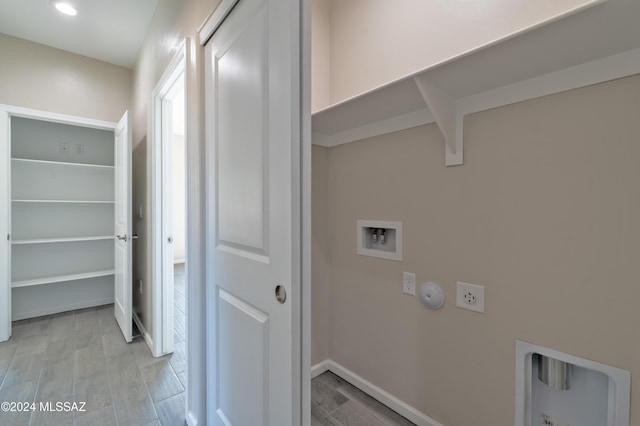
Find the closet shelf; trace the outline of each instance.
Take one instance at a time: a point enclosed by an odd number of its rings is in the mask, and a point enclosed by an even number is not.
[[[39,244],[54,243],[81,242],[88,241],[109,240],[115,237],[112,235],[108,235],[104,236],[99,236],[79,237],[57,238],[33,239],[27,239],[13,240],[11,244],[15,245]]]
[[[53,276],[33,279],[16,281],[12,281],[11,288],[15,288],[32,286],[49,284],[61,282],[79,280],[98,277],[114,275],[116,270],[103,270],[101,271],[95,271],[83,273],[72,274]]]
[[[46,200],[38,199],[40,200],[30,199],[12,199],[12,202],[17,203],[43,203],[76,204],[114,204],[116,201],[102,200]]]
[[[437,123],[445,140],[445,165],[463,164],[463,121],[465,115],[640,73],[640,25],[636,25],[640,12],[640,2],[620,0],[595,0],[569,14],[554,17],[536,26],[488,44],[313,113],[312,118],[313,144],[330,147],[426,124]]]
[[[12,158],[12,161],[21,163],[30,164],[52,165],[56,166],[69,167],[79,167],[99,169],[113,170],[115,166],[111,165],[104,165],[85,163],[78,163],[64,162],[44,160],[39,160],[20,158]]]

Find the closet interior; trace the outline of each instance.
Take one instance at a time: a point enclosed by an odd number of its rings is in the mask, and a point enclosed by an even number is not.
[[[113,302],[114,252],[114,130],[51,121],[31,117],[11,116],[10,121],[10,140],[11,162],[9,174],[11,193],[11,255],[12,321]]]

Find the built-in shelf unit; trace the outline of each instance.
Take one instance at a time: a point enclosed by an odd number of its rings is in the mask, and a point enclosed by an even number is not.
[[[528,28],[431,66],[314,112],[312,116],[313,143],[320,146],[331,147],[430,123],[437,123],[445,143],[445,165],[463,165],[464,116],[470,114],[560,92],[640,73],[640,25],[636,24],[640,12],[640,2],[620,0],[592,0],[577,8],[559,16],[554,16],[534,27]]]
[[[11,201],[1,208],[10,210],[10,268],[12,319],[16,320],[112,302],[114,270],[114,138],[113,125],[94,125],[83,119],[63,121],[51,118],[51,114],[36,115],[18,114],[9,117],[10,153],[11,157],[8,175]]]

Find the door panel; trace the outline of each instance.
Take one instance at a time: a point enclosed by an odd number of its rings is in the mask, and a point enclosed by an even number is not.
[[[115,130],[115,219],[115,278],[114,311],[116,320],[127,342],[131,342],[132,338],[132,266],[131,213],[131,190],[132,186],[131,171],[131,126],[128,112],[126,112]]]
[[[216,203],[218,207],[218,247],[234,247],[258,254],[265,255],[268,233],[268,160],[265,156],[268,141],[265,137],[268,113],[266,101],[268,97],[266,82],[267,77],[266,40],[268,36],[266,29],[267,14],[264,8],[230,42],[227,48],[216,54],[215,62],[216,76],[214,82],[217,94],[218,125],[216,167],[218,174],[218,187]],[[237,69],[242,69],[240,76]]]
[[[267,314],[219,288],[218,322],[220,329],[218,344],[219,348],[219,365],[218,369],[220,388],[227,390],[220,395],[218,415],[234,425],[264,425],[268,415],[266,402],[263,398],[263,392],[268,381],[267,345],[268,341],[269,326]],[[249,411],[246,407],[253,407]]]
[[[207,231],[208,377],[208,425],[261,425],[284,426],[300,424],[300,336],[299,331],[300,287],[300,97],[299,29],[297,20],[298,0],[240,0],[206,45],[206,111]],[[287,298],[282,304],[276,300],[275,288],[279,285],[286,289]]]

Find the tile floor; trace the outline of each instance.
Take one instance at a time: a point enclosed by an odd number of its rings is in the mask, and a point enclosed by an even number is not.
[[[410,426],[414,424],[331,372],[326,372],[312,380],[311,389],[312,406],[311,411],[312,416],[311,425],[316,426],[328,425],[337,426]]]
[[[184,424],[184,395],[186,372],[184,268],[178,265],[175,272],[175,353],[159,358],[153,358],[147,344],[140,336],[130,344],[126,344],[114,319],[113,305],[103,306],[14,322],[12,336],[8,342],[0,343],[0,402],[51,402],[86,402],[86,412],[0,412],[0,426],[76,425],[125,426],[133,425],[176,426]]]
[[[147,344],[140,336],[130,344],[126,344],[114,319],[113,305],[109,305],[14,322],[12,337],[8,342],[0,343],[0,402],[86,402],[86,412],[0,412],[0,426],[39,426],[43,425],[72,426],[90,425],[101,426],[120,425],[184,426],[184,391],[186,382],[185,309],[185,293],[184,266],[176,265],[175,273],[175,353],[164,357],[153,358]],[[339,426],[409,426],[413,424],[329,371],[312,380],[312,426],[326,425]]]

